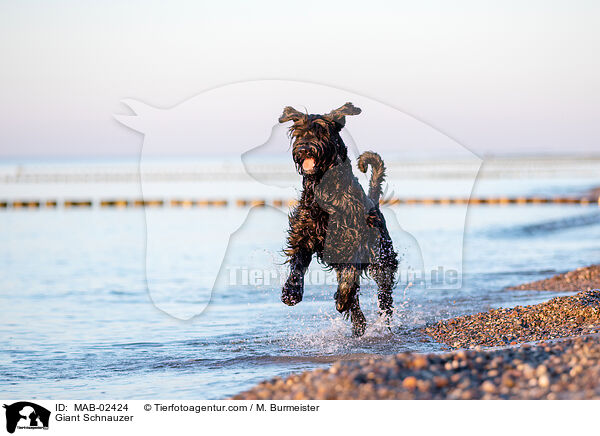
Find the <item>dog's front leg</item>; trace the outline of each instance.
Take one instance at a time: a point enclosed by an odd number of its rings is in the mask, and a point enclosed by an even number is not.
[[[338,283],[338,288],[335,295],[336,303],[336,309],[341,313],[348,312],[351,308],[360,285],[360,272],[358,268],[352,265],[344,265],[336,268]]]
[[[304,276],[309,266],[312,257],[312,253],[305,251],[297,251],[290,257],[290,274],[282,289],[281,301],[287,305],[292,306],[302,301],[304,288]]]

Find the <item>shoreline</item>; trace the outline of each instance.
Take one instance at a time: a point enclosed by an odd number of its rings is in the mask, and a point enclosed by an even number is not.
[[[497,309],[440,321],[422,330],[433,340],[459,350],[443,353],[404,353],[389,356],[375,355],[361,360],[336,362],[328,369],[318,369],[262,382],[249,390],[235,395],[232,399],[256,400],[361,399],[600,399],[600,290],[582,287],[579,293],[563,297],[557,297],[539,304],[508,309]],[[593,274],[600,273],[600,265],[593,265],[533,283],[545,282],[546,286],[539,286],[539,290],[565,290],[550,287],[585,282],[600,289],[600,283]],[[529,283],[512,289],[533,289]]]
[[[510,290],[524,290],[570,292],[600,288],[600,264],[583,267],[563,273],[555,275],[549,278],[514,286],[510,286],[505,289]]]
[[[443,354],[431,354],[403,353],[398,355],[353,362],[338,362],[327,370],[321,369],[263,382],[250,390],[236,395],[231,399],[256,400],[286,400],[421,399],[600,399],[600,333],[595,335],[566,338],[551,343],[523,344],[519,347],[485,350],[460,350]]]

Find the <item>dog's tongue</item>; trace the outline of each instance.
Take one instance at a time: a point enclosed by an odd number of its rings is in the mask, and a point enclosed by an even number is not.
[[[302,166],[304,171],[310,171],[314,168],[315,164],[315,160],[312,158],[308,158],[304,160]]]

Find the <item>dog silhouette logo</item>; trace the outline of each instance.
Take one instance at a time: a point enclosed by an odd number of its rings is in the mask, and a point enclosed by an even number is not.
[[[9,433],[14,433],[16,429],[48,429],[51,412],[42,406],[30,402],[22,401],[7,405],[2,405],[6,410],[6,428]]]
[[[280,254],[281,241],[267,247],[267,240],[287,228],[286,207],[266,207],[260,200],[293,199],[297,196],[300,179],[290,155],[289,127],[278,122],[283,107],[290,105],[315,113],[326,113],[343,102],[352,101],[363,113],[352,122],[352,129],[342,128],[340,135],[355,163],[363,151],[373,148],[387,156],[393,154],[399,157],[387,159],[389,176],[380,198],[392,238],[399,250],[401,283],[406,287],[442,271],[456,273],[446,281],[427,280],[427,285],[435,289],[461,288],[462,284],[463,231],[458,231],[445,250],[437,250],[438,244],[421,245],[408,229],[421,232],[424,227],[418,214],[407,214],[403,207],[388,207],[421,192],[429,192],[436,196],[449,192],[457,198],[470,198],[482,160],[449,136],[418,119],[393,107],[370,98],[332,87],[311,83],[280,80],[260,80],[230,84],[203,92],[172,107],[160,108],[129,98],[121,101],[129,113],[113,115],[122,124],[144,136],[139,163],[141,190],[144,199],[164,198],[166,184],[156,180],[162,164],[172,165],[186,185],[172,184],[177,194],[200,200],[222,199],[230,205],[241,199],[240,211],[198,210],[198,214],[163,213],[152,208],[145,208],[145,276],[149,297],[157,308],[178,319],[187,320],[202,313],[212,300],[213,292],[241,291],[230,279],[230,272],[240,267],[250,271],[253,261],[261,271],[270,268],[276,277],[287,275],[285,260]],[[445,229],[464,229],[469,203],[454,205],[452,215],[445,208],[431,208],[426,216],[431,223],[443,223]],[[439,175],[438,163],[459,172],[465,181],[448,186]],[[336,243],[343,230],[339,224],[334,240],[326,254],[336,254]],[[250,257],[246,251],[245,237],[259,247]],[[435,162],[431,174],[420,172],[424,162]],[[228,154],[236,157],[223,163],[218,157]],[[426,181],[412,180],[411,171]],[[369,183],[361,171],[358,175],[365,185]],[[267,228],[263,223],[267,221],[280,223]],[[254,198],[260,201],[257,207],[251,205]]]

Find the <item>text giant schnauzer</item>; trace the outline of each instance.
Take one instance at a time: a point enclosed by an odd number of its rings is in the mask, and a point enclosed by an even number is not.
[[[359,157],[358,167],[364,174],[371,165],[372,171],[368,195],[364,191],[353,174],[346,147],[340,135],[347,115],[357,115],[362,111],[349,102],[325,115],[305,114],[287,106],[278,122],[294,121],[289,131],[293,144],[292,155],[298,171],[303,177],[303,188],[299,203],[289,216],[290,225],[287,247],[284,251],[290,264],[290,274],[282,290],[282,301],[291,307],[303,299],[304,275],[315,253],[319,261],[337,272],[338,288],[335,297],[337,311],[350,316],[353,326],[353,335],[360,336],[365,333],[366,321],[359,304],[360,275],[367,272],[378,285],[378,298],[380,313],[389,319],[392,314],[392,290],[398,265],[397,254],[394,250],[383,216],[379,209],[381,186],[385,176],[384,164],[379,155],[373,152],[365,152]]]

